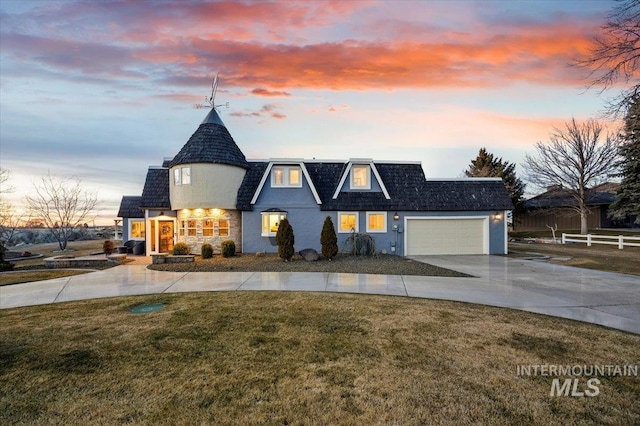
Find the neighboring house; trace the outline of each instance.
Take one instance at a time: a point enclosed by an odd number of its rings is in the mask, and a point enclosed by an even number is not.
[[[557,223],[558,229],[566,230],[580,229],[580,214],[574,209],[578,202],[570,195],[568,190],[559,185],[555,185],[547,188],[546,192],[525,201],[526,212],[516,216],[515,230],[519,231],[536,230],[547,230],[547,225],[554,227]],[[589,229],[621,227],[629,227],[633,220],[617,221],[609,218],[607,214],[609,207],[616,199],[616,190],[620,184],[613,182],[606,182],[590,189],[587,198],[587,205],[589,212],[587,219],[587,225]]]
[[[275,237],[280,220],[286,216],[294,229],[296,250],[307,248],[320,249],[320,234],[325,217],[330,216],[334,222],[341,250],[350,232],[365,232],[374,236],[377,250],[404,255],[437,254],[501,254],[507,251],[506,213],[514,207],[500,179],[491,178],[448,180],[427,180],[419,162],[396,162],[353,159],[342,161],[291,159],[247,160],[229,133],[216,111],[212,109],[196,131],[173,159],[165,160],[162,166],[149,168],[141,197],[123,196],[119,217],[123,218],[124,238],[142,235],[132,230],[144,219],[147,253],[168,252],[175,242],[185,242],[198,254],[203,243],[211,243],[219,253],[221,241],[232,239],[241,252],[276,252]]]

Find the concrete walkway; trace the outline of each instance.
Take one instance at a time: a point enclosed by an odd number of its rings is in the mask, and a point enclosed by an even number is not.
[[[640,334],[640,277],[495,256],[426,256],[413,259],[474,275],[476,278],[459,278],[326,273],[226,272],[207,273],[163,272],[150,270],[143,264],[124,265],[97,272],[58,279],[0,287],[0,309],[96,298],[164,293],[208,291],[263,290],[341,292],[390,295],[459,301],[511,308],[588,322]]]

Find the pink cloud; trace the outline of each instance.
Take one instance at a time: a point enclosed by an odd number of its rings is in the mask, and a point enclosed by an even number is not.
[[[588,51],[593,26],[588,22],[559,20],[504,28],[501,32],[477,24],[470,33],[447,30],[409,22],[401,32],[402,21],[386,22],[398,31],[387,30],[393,37],[380,41],[354,39],[321,43],[299,42],[293,38],[275,44],[259,36],[274,31],[283,40],[278,28],[321,27],[355,11],[363,10],[368,4],[360,2],[260,2],[170,3],[154,9],[136,1],[125,1],[106,8],[100,1],[58,7],[56,19],[44,12],[32,19],[43,24],[44,31],[38,36],[18,33],[19,25],[12,21],[10,28],[15,32],[3,33],[2,51],[22,63],[64,73],[71,79],[85,76],[154,82],[180,87],[209,85],[211,73],[220,70],[225,87],[253,88],[251,93],[258,96],[288,96],[291,88],[349,90],[416,88],[458,88],[503,86],[515,82],[576,86],[582,84],[583,70],[567,67],[570,62]],[[100,15],[111,31],[108,36],[95,30],[82,37],[76,35],[83,16],[90,22],[99,19]],[[418,32],[429,37],[409,37],[409,32]],[[52,5],[42,11],[56,10]]]

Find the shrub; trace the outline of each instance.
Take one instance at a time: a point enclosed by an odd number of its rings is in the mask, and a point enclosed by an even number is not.
[[[202,258],[207,259],[212,258],[213,256],[213,247],[212,245],[208,243],[204,243],[201,248],[201,252]]]
[[[288,220],[285,218],[280,221],[280,222],[276,236],[276,243],[278,247],[278,253],[279,257],[288,262],[293,256],[295,252],[294,247],[295,239],[293,229],[290,224]]]
[[[109,240],[105,240],[103,244],[103,251],[105,255],[109,255],[113,253],[114,251],[114,245],[113,241]]]
[[[338,252],[338,248],[336,232],[330,216],[327,216],[323,224],[320,238],[322,255],[327,259],[331,259],[336,256]]]
[[[0,272],[3,271],[9,271],[13,269],[14,268],[14,264],[5,260],[4,256],[5,256],[6,249],[3,242],[0,242]]]
[[[345,242],[346,251],[352,255],[367,255],[369,256],[375,254],[375,239],[368,234],[363,233],[352,232],[349,236]]]
[[[227,258],[235,256],[236,251],[236,247],[234,241],[232,240],[226,240],[221,243],[221,250],[223,257]]]
[[[172,252],[173,255],[186,255],[190,254],[190,249],[189,245],[183,242],[179,242],[175,244],[173,249]]]

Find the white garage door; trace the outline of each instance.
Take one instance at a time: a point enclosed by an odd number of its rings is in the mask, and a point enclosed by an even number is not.
[[[487,218],[459,218],[453,219],[415,218],[407,219],[406,232],[406,255],[462,254],[488,254]]]

